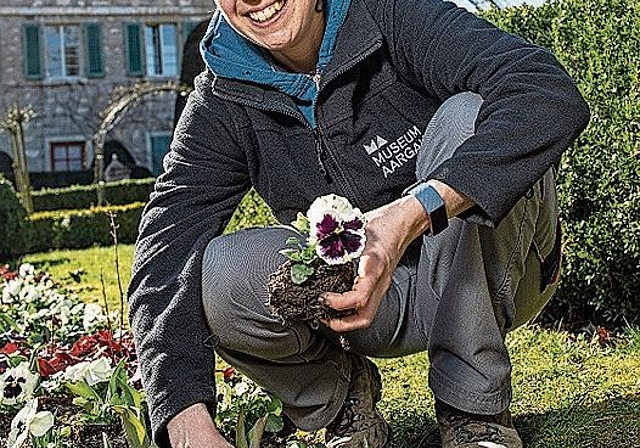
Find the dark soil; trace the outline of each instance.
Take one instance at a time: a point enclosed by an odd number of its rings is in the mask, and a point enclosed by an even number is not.
[[[318,264],[314,266],[314,272],[301,286],[292,282],[290,273],[293,262],[287,259],[270,277],[268,282],[269,304],[273,313],[287,322],[296,322],[317,321],[323,319],[347,316],[353,314],[353,310],[346,310],[340,311],[332,309],[319,300],[322,293],[327,292],[343,293],[352,289],[356,273],[355,263],[350,263],[335,265]]]

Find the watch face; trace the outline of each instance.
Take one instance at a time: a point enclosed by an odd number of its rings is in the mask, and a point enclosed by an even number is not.
[[[414,195],[420,202],[429,216],[431,225],[431,235],[435,235],[439,233],[448,226],[448,218],[444,201],[435,188],[428,184],[424,183],[420,183],[408,191],[408,193]]]

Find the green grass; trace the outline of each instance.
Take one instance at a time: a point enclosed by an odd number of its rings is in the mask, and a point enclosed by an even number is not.
[[[53,279],[72,292],[77,294],[84,302],[97,302],[104,306],[103,295],[103,289],[101,283],[101,275],[103,276],[108,304],[110,310],[118,309],[120,301],[120,296],[115,266],[115,252],[113,247],[96,247],[82,250],[61,250],[24,256],[23,262],[34,264],[36,269],[48,272]],[[120,244],[118,248],[118,258],[120,277],[124,293],[129,282],[133,256],[133,245]],[[80,282],[75,281],[70,274],[82,268],[83,273],[80,277]]]
[[[512,358],[514,395],[512,408],[517,426],[527,448],[640,448],[640,329],[629,329],[625,335],[606,347],[600,347],[597,342],[559,332],[527,326],[508,335],[507,342]],[[433,400],[427,385],[428,373],[428,360],[425,353],[407,357],[389,360],[377,360],[383,375],[384,389],[381,410],[392,426],[393,436],[392,448],[434,448],[440,446],[433,414]],[[115,273],[113,248],[94,248],[29,255],[24,261],[32,263],[40,269],[50,272],[53,278],[70,288],[86,301],[101,302],[100,272],[103,272],[110,307],[118,307],[119,296]],[[133,248],[129,245],[120,245],[119,250],[121,278],[125,288],[129,279]],[[80,283],[74,281],[69,274],[79,268],[85,271]]]
[[[561,332],[555,332],[534,327],[520,328],[508,336],[507,343],[512,357],[514,397],[512,409],[518,429],[527,448],[640,448],[640,331],[631,329],[610,347],[602,348],[596,343]],[[427,388],[428,361],[425,353],[404,358],[377,361],[381,368],[385,385],[381,409],[391,423],[394,434],[394,448],[417,448],[438,447],[439,440],[432,410],[433,400]]]

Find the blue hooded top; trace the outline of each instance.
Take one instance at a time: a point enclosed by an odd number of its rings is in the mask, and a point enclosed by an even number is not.
[[[338,32],[343,23],[348,11],[350,0],[324,0],[326,7],[326,26],[317,64],[314,74],[288,72],[270,63],[261,48],[240,34],[228,23],[219,9],[214,13],[205,36],[200,45],[201,54],[206,65],[216,76],[261,84],[272,87],[292,97],[295,101],[311,128],[315,128],[315,105],[318,92],[319,78],[332,57]]]

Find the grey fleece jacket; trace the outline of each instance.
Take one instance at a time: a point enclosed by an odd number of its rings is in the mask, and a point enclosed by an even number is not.
[[[221,233],[244,194],[253,185],[283,223],[290,222],[298,211],[305,211],[316,196],[332,193],[344,195],[365,212],[397,199],[404,188],[415,181],[415,153],[420,137],[433,113],[445,99],[460,91],[475,91],[485,98],[478,117],[476,135],[466,141],[451,158],[429,174],[472,198],[476,204],[463,218],[494,227],[526,191],[555,163],[588,122],[588,108],[571,79],[549,52],[506,33],[450,3],[433,0],[352,0],[345,22],[338,32],[334,53],[321,78],[315,109],[315,128],[305,120],[295,99],[272,87],[223,77],[208,70],[200,76],[176,129],[170,152],[142,219],[129,291],[130,318],[136,339],[155,439],[161,447],[168,446],[166,423],[181,410],[199,401],[215,406],[214,354],[201,304],[201,259],[207,243]]]

